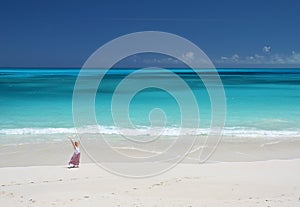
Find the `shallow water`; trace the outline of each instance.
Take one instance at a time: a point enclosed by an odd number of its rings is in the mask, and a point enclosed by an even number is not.
[[[60,139],[56,134],[71,134],[75,132],[72,114],[72,98],[74,85],[80,69],[0,69],[0,76],[0,143],[6,143],[40,141]],[[231,137],[287,138],[300,137],[300,69],[218,69],[225,90],[227,107],[224,135]],[[129,69],[115,69],[105,76],[98,89],[95,101],[95,110],[100,133],[114,135],[122,132],[131,135],[150,135],[162,129],[161,124],[166,124],[161,133],[167,136],[175,136],[179,133],[186,134],[194,134],[207,135],[211,120],[211,104],[207,90],[197,75],[188,69],[170,69],[188,84],[189,90],[195,95],[198,105],[200,120],[199,128],[195,129],[192,124],[198,112],[186,106],[187,119],[184,123],[184,129],[180,129],[181,121],[180,105],[169,93],[153,87],[141,91],[134,96],[129,105],[129,117],[132,123],[139,130],[127,128],[123,103],[115,103],[113,111],[121,117],[115,124],[111,112],[111,99],[114,94],[116,87],[126,76],[134,71]],[[138,78],[143,81],[159,81],[164,83],[171,84],[168,76],[158,71],[149,71]],[[176,96],[183,97],[187,94],[187,89],[179,87],[175,83],[172,87]],[[152,124],[149,120],[149,115],[154,108],[159,108],[165,113],[166,121],[161,116],[161,110],[153,117]],[[134,89],[134,84],[131,88],[124,88],[118,96],[125,97]],[[91,125],[87,117],[86,123],[82,124],[81,128],[87,131],[95,127]],[[89,93],[89,88],[81,93]],[[154,129],[148,130],[153,123]],[[121,132],[118,126],[124,127]],[[210,76],[209,70],[205,73]],[[19,135],[18,139],[14,138]]]

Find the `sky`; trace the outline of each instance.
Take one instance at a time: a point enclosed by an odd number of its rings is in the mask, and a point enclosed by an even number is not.
[[[0,0],[0,67],[81,67],[89,56],[97,49],[107,42],[122,35],[134,32],[147,31],[162,31],[176,34],[190,40],[203,50],[217,67],[300,67],[300,0],[275,0],[271,1],[255,0],[248,1],[238,0],[217,1],[213,0],[178,1],[156,0],[117,1],[111,0],[107,1],[51,0],[35,1],[31,0],[21,1],[10,0],[4,1]],[[142,62],[156,60],[151,56],[137,59]]]

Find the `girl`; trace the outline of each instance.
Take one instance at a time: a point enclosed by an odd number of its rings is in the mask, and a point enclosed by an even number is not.
[[[70,140],[73,146],[74,150],[74,152],[72,156],[70,161],[69,162],[69,167],[67,168],[79,168],[80,156],[79,141],[76,141],[74,142],[71,137],[68,137]]]

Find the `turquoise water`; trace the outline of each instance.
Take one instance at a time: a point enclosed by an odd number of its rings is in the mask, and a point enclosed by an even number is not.
[[[242,137],[300,137],[300,69],[218,69],[225,90],[227,102],[227,114],[224,134],[229,136]],[[25,141],[31,137],[46,136],[50,134],[73,133],[74,129],[72,114],[72,94],[79,69],[0,69],[0,139],[8,141],[9,137],[18,135],[25,138],[17,141]],[[131,102],[129,116],[133,124],[139,128],[146,128],[150,126],[149,113],[153,108],[161,108],[167,116],[167,127],[166,135],[172,135],[181,124],[180,110],[177,102],[169,94],[162,90],[154,88],[149,88],[138,93]],[[95,105],[97,120],[103,134],[113,134],[118,132],[111,116],[111,98],[115,88],[122,79],[135,70],[123,69],[115,69],[106,75],[98,90]],[[201,120],[198,132],[205,134],[210,125],[211,117],[211,107],[207,90],[197,76],[188,69],[173,69],[190,87],[192,91],[196,95],[199,106]],[[167,81],[169,78],[152,70],[151,77],[160,78]],[[187,92],[180,88],[176,88],[176,93],[183,94]],[[88,122],[83,127],[90,127]],[[122,111],[122,104],[118,110]],[[149,74],[144,74],[146,79]],[[191,133],[187,127],[187,133]],[[188,113],[195,113],[193,110]]]

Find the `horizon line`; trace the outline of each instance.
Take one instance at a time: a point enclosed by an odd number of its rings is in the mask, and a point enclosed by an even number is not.
[[[299,67],[215,67],[215,69],[300,69],[300,65]],[[81,67],[0,67],[0,71],[2,69],[81,69]],[[113,67],[111,68],[108,69],[136,69],[145,68],[143,67]],[[186,67],[164,67],[162,68],[171,69],[190,69],[192,68]],[[98,68],[89,68],[92,69],[104,69],[100,67]],[[214,69],[212,68],[206,68],[209,69]]]

